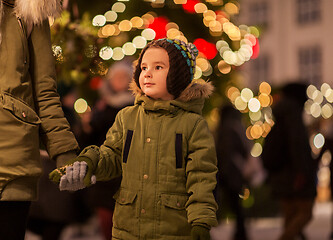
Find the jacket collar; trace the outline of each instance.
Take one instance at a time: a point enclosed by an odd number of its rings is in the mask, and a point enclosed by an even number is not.
[[[9,6],[14,7],[14,11],[17,16],[18,17],[22,18],[28,24],[33,24],[37,25],[40,24],[49,17],[58,17],[61,11],[61,7],[60,0],[1,0],[3,3]]]
[[[200,114],[202,113],[202,109],[204,105],[205,98],[208,98],[211,94],[214,88],[210,82],[206,82],[202,80],[193,82],[181,93],[180,97],[174,100],[168,101],[154,100],[144,95],[142,91],[136,84],[133,80],[129,86],[133,93],[136,97],[135,104],[143,106],[145,110],[152,111],[165,111],[171,113],[176,113],[180,108],[186,111],[193,112]]]

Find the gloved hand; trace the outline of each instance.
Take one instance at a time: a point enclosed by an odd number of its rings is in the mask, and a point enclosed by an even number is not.
[[[210,240],[210,230],[207,228],[200,225],[196,225],[192,226],[191,234],[192,240]]]
[[[94,170],[90,159],[86,157],[78,157],[70,161],[68,165],[64,166],[65,167],[58,168],[51,172],[49,175],[50,180],[56,183],[60,182],[59,187],[61,191],[66,190],[71,191],[75,191],[86,187],[92,184],[96,183],[96,178],[93,174]]]

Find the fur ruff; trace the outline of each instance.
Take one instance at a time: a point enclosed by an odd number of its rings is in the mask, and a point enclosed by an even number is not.
[[[32,24],[36,25],[40,24],[49,17],[57,17],[60,15],[61,11],[61,5],[60,0],[16,0],[15,2],[15,6],[14,10],[17,16],[21,18],[28,24]]]
[[[195,80],[191,82],[187,87],[181,94],[177,99],[183,102],[187,102],[195,99],[204,98],[209,98],[209,97],[212,93],[214,89],[214,87],[211,82],[207,82],[203,80]],[[141,89],[137,86],[136,82],[133,80],[130,84],[130,89],[135,96],[138,95],[142,95],[144,94]]]

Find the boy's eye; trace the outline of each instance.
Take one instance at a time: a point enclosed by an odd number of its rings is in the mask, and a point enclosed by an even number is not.
[[[146,70],[148,68],[144,66],[143,67],[142,65],[141,70]]]
[[[159,70],[163,68],[162,66],[156,66],[156,69]]]

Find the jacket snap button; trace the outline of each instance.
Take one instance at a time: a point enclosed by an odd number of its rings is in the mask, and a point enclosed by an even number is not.
[[[146,174],[144,174],[143,178],[146,179],[148,179],[148,175]]]
[[[180,203],[178,201],[176,205],[178,206],[176,207],[180,207]]]
[[[25,112],[22,112],[22,115],[25,119],[26,115]]]
[[[143,214],[146,212],[145,209],[142,209],[141,212]]]
[[[122,198],[121,201],[124,202],[125,202],[125,198]]]
[[[151,142],[151,138],[148,137],[146,140],[147,143]]]

